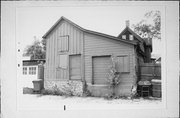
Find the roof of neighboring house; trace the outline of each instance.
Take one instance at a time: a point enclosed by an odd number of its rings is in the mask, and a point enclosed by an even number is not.
[[[40,59],[42,60],[23,60],[23,66],[34,66],[40,64],[41,62],[45,63],[45,60]]]
[[[145,41],[138,35],[127,26],[126,27],[118,36],[120,39],[121,34],[122,35],[127,31],[128,31],[138,39],[138,41],[143,42]]]
[[[150,46],[151,50],[152,53],[152,40],[148,38],[142,38],[137,34],[128,27],[130,26],[126,26],[126,27],[118,36],[118,38],[122,38],[121,37],[124,33],[128,31],[140,42],[141,42],[140,45],[141,50],[144,52],[143,42],[144,43],[146,44],[146,46]]]
[[[66,18],[62,16],[48,31],[44,34],[42,38],[46,38],[53,30],[62,20],[64,20],[75,27],[87,33],[88,33],[100,36],[108,38],[115,40],[121,41],[126,43],[135,45],[138,43],[135,41],[130,41],[129,39],[129,41],[121,39],[117,37],[102,33],[89,30],[85,29],[74,23]]]

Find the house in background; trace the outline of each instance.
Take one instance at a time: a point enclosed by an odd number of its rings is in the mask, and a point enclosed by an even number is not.
[[[118,39],[119,38],[126,40],[136,41],[137,42],[139,46],[136,48],[140,48],[135,50],[140,52],[136,53],[138,54],[137,58],[140,64],[141,63],[150,63],[151,61],[152,44],[152,39],[148,38],[142,38],[133,31],[131,30],[129,26],[130,24],[130,23],[127,19],[126,24],[126,28],[118,35]]]
[[[85,29],[81,27],[69,20],[62,16],[49,30],[43,37],[46,41],[46,57],[45,72],[44,85],[45,89],[53,90],[54,87],[58,87],[60,91],[64,85],[70,84],[75,90],[77,95],[82,95],[84,86],[86,84],[88,89],[92,95],[97,96],[105,96],[111,92],[109,85],[107,81],[107,75],[111,62],[110,56],[113,55],[117,56],[118,61],[117,64],[117,69],[121,74],[120,78],[121,80],[120,84],[115,88],[115,94],[121,96],[130,96],[132,92],[132,88],[136,86],[137,82],[139,62],[149,62],[150,58],[152,47],[147,41],[142,39],[137,35],[127,26],[123,32],[117,37],[93,31]]]
[[[40,74],[40,69],[42,69],[41,66],[42,65],[45,63],[45,60],[30,60],[30,57],[23,57],[23,62],[22,73],[23,81],[22,79],[23,83],[23,87],[28,87],[33,88],[33,84],[32,82],[33,80],[37,80],[41,78],[39,72]]]

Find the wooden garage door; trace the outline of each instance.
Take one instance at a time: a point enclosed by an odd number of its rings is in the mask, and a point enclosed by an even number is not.
[[[101,57],[93,57],[93,80],[94,84],[107,84],[107,75],[110,65],[110,56],[105,56]]]
[[[69,58],[70,61],[69,64],[70,69],[69,76],[71,80],[76,80],[81,79],[81,56],[79,55],[71,55]]]

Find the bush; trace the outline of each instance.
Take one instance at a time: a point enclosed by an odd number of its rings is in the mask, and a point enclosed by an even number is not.
[[[24,87],[23,90],[23,94],[33,94],[34,93],[32,88]]]
[[[110,100],[114,99],[115,96],[111,93],[110,94],[106,94],[104,97],[104,99]]]

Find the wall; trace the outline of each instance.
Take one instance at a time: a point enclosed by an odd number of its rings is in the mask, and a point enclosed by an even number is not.
[[[60,22],[56,27],[49,35],[46,40],[47,46],[46,55],[45,74],[44,81],[44,85],[45,89],[50,90],[51,90],[55,87],[56,87],[61,91],[63,86],[68,86],[68,83],[71,83],[71,87],[77,91],[72,93],[75,95],[81,96],[79,95],[81,95],[83,91],[83,87],[82,82],[81,80],[77,81],[69,81],[69,56],[72,55],[81,54],[81,59],[83,58],[82,53],[83,55],[82,48],[83,32],[78,29],[67,22],[63,20],[63,21]],[[69,36],[69,50],[66,52],[59,52],[57,43],[60,36],[64,36],[67,35]],[[59,55],[60,55],[63,54],[68,55],[67,62],[68,67],[66,69],[58,68],[58,65],[61,60],[60,61]],[[83,75],[82,73],[81,71],[81,75]]]
[[[35,65],[35,66],[23,66],[23,67],[27,67],[27,75],[23,75],[23,70],[22,70],[22,84],[23,84],[23,87],[30,87],[30,88],[33,88],[33,83],[32,82],[33,80],[37,80],[38,79],[38,65]],[[35,75],[29,75],[29,67],[36,67],[36,74]],[[22,69],[23,69],[23,68]]]
[[[45,69],[45,80],[59,80],[65,78],[69,79],[69,70],[67,69],[65,70],[61,69],[57,72],[57,66],[60,60],[59,58],[59,54],[73,55],[74,54],[82,54],[82,50],[81,41],[83,38],[83,32],[71,25],[65,21],[64,20],[60,22],[56,27],[48,36],[46,40],[47,42],[46,60]],[[69,51],[67,52],[58,52],[57,43],[57,41],[60,36],[65,36],[63,35],[68,35],[69,37]],[[58,77],[57,77],[57,74],[59,75],[63,75]],[[64,78],[61,78],[62,77]]]
[[[89,86],[90,87],[88,87],[91,92],[96,91],[96,97],[97,95],[98,97],[98,93],[100,94],[101,92],[97,92],[98,91],[100,91],[99,88],[100,87],[94,87],[98,85],[92,85],[92,68],[92,56],[109,55],[113,54],[116,55],[128,55],[130,58],[130,73],[122,74],[121,77],[122,80],[121,83],[116,91],[116,93],[123,96],[124,95],[130,95],[132,86],[134,84],[135,68],[135,59],[134,46],[129,44],[118,41],[113,40],[90,34],[86,33],[84,37],[84,44],[85,66],[85,79]],[[107,86],[103,86],[101,91],[106,91],[107,90]],[[103,92],[105,93],[107,92]]]

